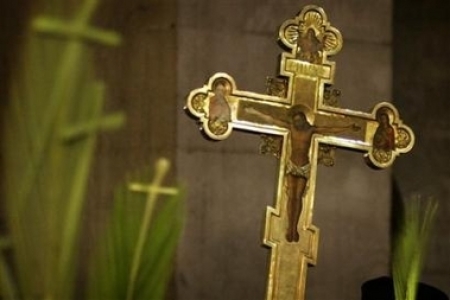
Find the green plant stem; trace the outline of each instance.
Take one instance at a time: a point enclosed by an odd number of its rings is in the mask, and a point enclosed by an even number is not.
[[[155,205],[157,197],[160,192],[159,190],[161,186],[161,184],[169,169],[170,165],[169,161],[166,159],[159,159],[156,164],[155,176],[151,185],[151,189],[148,191],[148,195],[146,200],[146,204],[137,242],[134,253],[132,263],[130,270],[129,281],[126,300],[129,300],[133,299],[133,296],[140,264],[143,250],[147,239],[147,233],[149,228],[152,215]]]
[[[2,287],[1,291],[0,296],[3,296],[3,299],[8,300],[13,300],[18,299],[17,294],[18,296],[17,287],[11,273],[4,254],[3,248],[7,248],[2,244],[8,244],[2,241],[0,244],[0,284]]]
[[[35,140],[35,145],[31,144],[30,148],[35,150],[30,153],[31,158],[29,166],[25,172],[24,183],[19,195],[19,212],[22,211],[21,207],[30,194],[33,186],[41,169],[46,151],[50,143],[50,140],[55,130],[55,124],[57,120],[58,112],[63,102],[72,103],[66,98],[70,95],[74,95],[75,85],[76,80],[73,79],[78,77],[81,69],[80,58],[83,52],[83,45],[82,40],[72,37],[69,41],[62,58],[61,66],[56,75],[56,80],[49,98],[49,106],[46,114],[43,118],[44,122],[42,128],[43,133],[39,138]],[[87,0],[75,22],[79,27],[87,21],[93,13],[97,4],[97,0]],[[33,30],[40,31],[39,24],[33,24]],[[34,136],[31,132],[28,136],[32,137]],[[42,20],[41,17],[36,20]],[[32,131],[34,128],[30,128]]]
[[[96,138],[95,132],[91,132],[87,137],[80,155],[82,159],[79,163],[73,181],[72,189],[68,203],[68,207],[62,232],[61,253],[58,270],[59,274],[58,278],[64,282],[68,282],[67,274],[70,274],[71,263],[73,256],[79,226],[81,209],[82,209],[84,201],[88,175],[95,148]],[[89,99],[94,102],[93,113],[93,119],[99,119],[103,105],[104,93],[105,88],[103,84],[97,83],[92,88]]]
[[[55,77],[56,81],[49,98],[49,106],[47,110],[47,115],[43,118],[44,122],[42,126],[43,134],[37,138],[34,144],[29,145],[29,149],[35,149],[31,153],[31,158],[29,166],[25,172],[24,183],[19,195],[19,205],[24,205],[25,200],[31,193],[32,187],[36,180],[43,163],[45,154],[55,129],[55,125],[59,110],[63,102],[71,103],[67,97],[74,95],[76,78],[78,78],[81,68],[80,59],[84,49],[83,40],[79,38],[84,36],[84,34],[88,35],[89,39],[108,45],[116,45],[120,42],[120,38],[113,33],[109,32],[91,29],[86,26],[87,21],[90,19],[98,4],[98,0],[87,0],[73,23],[71,30],[65,29],[57,32],[69,39],[67,47],[63,55],[61,66]],[[54,27],[48,25],[58,21],[43,17],[39,17],[32,23],[34,31],[45,33],[53,33]],[[30,138],[35,135],[29,133]],[[19,207],[19,212],[23,210]]]
[[[431,198],[422,209],[419,197],[411,200],[405,208],[404,218],[396,242],[393,259],[393,274],[395,299],[400,300],[415,300],[417,295],[417,290],[424,259],[433,221],[439,204]]]

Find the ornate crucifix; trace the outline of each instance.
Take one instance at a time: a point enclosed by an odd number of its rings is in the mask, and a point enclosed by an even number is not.
[[[276,155],[280,159],[278,184],[275,207],[267,207],[264,240],[264,244],[271,248],[271,254],[266,299],[304,299],[307,267],[316,263],[319,230],[312,223],[317,162],[332,165],[334,147],[346,148],[363,152],[368,164],[376,168],[385,168],[391,165],[399,154],[408,152],[414,144],[414,135],[410,128],[403,124],[395,107],[385,102],[377,104],[369,114],[336,107],[336,98],[338,91],[331,88],[335,71],[335,63],[328,60],[329,56],[337,54],[342,47],[343,41],[339,31],[331,26],[322,8],[313,5],[304,7],[297,16],[284,22],[279,31],[279,39],[287,49],[281,56],[278,77],[268,79],[268,95],[238,90],[233,77],[223,73],[218,73],[211,77],[206,85],[191,92],[188,97],[186,107],[193,116],[198,118],[207,137],[216,140],[225,140],[234,128],[264,134],[261,150]]]

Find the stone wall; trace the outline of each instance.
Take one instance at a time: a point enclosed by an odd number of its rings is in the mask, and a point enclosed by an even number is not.
[[[99,48],[97,52],[97,66],[98,77],[106,83],[105,112],[122,111],[127,115],[126,125],[119,130],[99,135],[95,158],[89,183],[89,198],[85,212],[84,230],[86,242],[83,243],[82,256],[89,255],[111,207],[114,190],[127,179],[127,175],[152,168],[159,157],[165,157],[174,162],[176,157],[176,122],[175,117],[177,109],[176,94],[176,57],[177,53],[175,24],[176,20],[176,6],[173,0],[132,0],[128,1],[102,0],[94,21],[100,27],[106,28],[120,33],[124,42],[117,48]],[[175,183],[176,166],[174,163],[166,181],[168,185]]]
[[[416,145],[409,158],[402,160],[395,166],[394,171],[399,190],[406,203],[414,195],[422,195],[424,199],[432,197],[439,201],[438,212],[429,251],[426,258],[422,280],[443,290],[450,296],[450,258],[448,251],[450,244],[448,218],[450,214],[450,157],[449,153],[450,145],[449,96],[447,89],[450,84],[450,55],[450,42],[448,38],[450,7],[450,2],[445,0],[425,1],[417,1],[397,0],[394,12],[394,90],[395,102],[416,133]]]

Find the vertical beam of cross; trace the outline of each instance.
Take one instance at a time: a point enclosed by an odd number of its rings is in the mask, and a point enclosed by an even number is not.
[[[233,78],[225,73],[218,73],[211,77],[206,85],[191,92],[188,97],[186,108],[201,123],[201,128],[208,137],[217,140],[226,139],[236,129],[278,136],[281,145],[277,156],[280,160],[275,205],[267,208],[264,239],[264,244],[271,248],[271,255],[266,296],[268,300],[304,299],[308,266],[316,263],[319,233],[318,228],[312,224],[317,167],[320,146],[324,144],[363,152],[368,164],[376,168],[385,168],[390,166],[398,155],[410,151],[414,143],[414,135],[410,128],[403,124],[396,109],[392,104],[384,102],[377,104],[369,114],[335,107],[324,101],[325,90],[334,82],[335,63],[327,59],[341,50],[343,42],[340,32],[331,26],[322,8],[311,5],[303,8],[297,16],[284,22],[279,31],[280,40],[288,50],[281,55],[279,76],[272,82],[271,91],[277,91],[268,96],[238,89]]]

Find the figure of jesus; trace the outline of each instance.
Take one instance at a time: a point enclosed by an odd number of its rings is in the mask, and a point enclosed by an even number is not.
[[[246,113],[253,115],[270,124],[285,128],[289,130],[290,146],[291,147],[290,156],[286,163],[285,170],[287,185],[287,194],[288,198],[287,203],[288,225],[286,233],[286,240],[289,242],[299,242],[299,234],[297,226],[303,207],[303,199],[309,178],[310,172],[310,166],[309,151],[311,144],[313,134],[329,134],[342,132],[349,129],[356,130],[361,129],[357,125],[353,123],[347,126],[337,127],[320,127],[312,125],[307,120],[304,107],[300,105],[295,105],[289,109],[287,121],[278,119],[250,107],[243,108]]]

